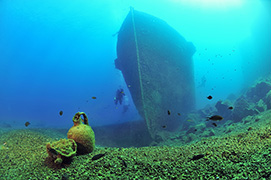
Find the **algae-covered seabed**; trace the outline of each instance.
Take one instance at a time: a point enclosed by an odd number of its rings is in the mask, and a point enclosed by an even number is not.
[[[1,144],[0,157],[0,179],[269,179],[271,175],[271,109],[255,116],[246,117],[244,121],[235,124],[235,131],[225,135],[209,137],[187,145],[179,146],[128,148],[107,148],[97,147],[93,153],[87,155],[75,156],[71,164],[61,167],[57,167],[47,159],[47,154],[45,146],[47,142],[56,141],[51,132],[45,132],[34,130],[15,130],[7,132],[0,130],[0,140]],[[106,153],[104,157],[94,161],[91,160],[93,156],[101,153]],[[203,154],[205,156],[197,160],[190,159],[195,155]]]

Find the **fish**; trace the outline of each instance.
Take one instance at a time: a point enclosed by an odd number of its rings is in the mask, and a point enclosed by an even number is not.
[[[162,128],[166,128],[166,125],[163,125]]]
[[[26,122],[25,125],[27,128],[30,124],[30,122]]]
[[[211,100],[213,98],[210,94],[207,98],[207,99]]]
[[[212,123],[212,126],[213,124],[216,128],[217,126],[217,124],[216,123]]]
[[[227,108],[231,110],[234,108],[231,106],[229,107]]]
[[[97,160],[105,156],[105,153],[101,154],[98,154],[92,157],[92,161]]]
[[[171,113],[170,110],[167,111],[168,115],[172,114]]]
[[[204,157],[204,155],[202,154],[198,154],[200,155],[195,155],[190,159],[193,160],[198,160]]]
[[[61,116],[63,115],[63,111],[61,110],[59,113],[60,117]]]
[[[93,96],[92,99],[97,99],[97,97]]]
[[[176,113],[180,116],[182,114],[180,113]]]
[[[209,120],[218,121],[224,120],[223,119],[223,117],[219,115],[214,115],[210,117],[207,117],[207,121]]]

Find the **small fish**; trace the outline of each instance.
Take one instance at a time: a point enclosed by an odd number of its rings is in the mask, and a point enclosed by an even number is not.
[[[207,117],[207,121],[210,120],[216,121],[220,121],[224,118],[223,117],[218,115],[213,115],[215,116]]]
[[[198,160],[204,157],[204,155],[202,154],[198,154],[200,155],[195,155],[190,159],[193,160]]]
[[[191,119],[186,120],[189,122],[193,122],[193,120]]]
[[[92,99],[97,99],[97,97],[93,96]]]
[[[163,125],[162,128],[166,128],[166,125]]]
[[[26,122],[25,125],[27,128],[30,124],[30,122]]]
[[[180,113],[176,113],[180,116],[182,114]]]
[[[104,155],[105,157],[105,153],[103,154],[98,154],[92,157],[93,162],[95,160],[97,160],[103,157]]]
[[[252,127],[249,127],[248,130],[249,131],[253,129]]]
[[[232,110],[233,108],[231,105],[228,109]]]
[[[212,126],[213,124],[216,128],[217,126],[217,124],[216,123],[212,123]]]
[[[168,115],[172,114],[171,113],[170,110],[167,111]]]
[[[60,117],[61,116],[63,115],[63,111],[61,110],[59,113]]]
[[[210,94],[207,98],[207,99],[211,100],[213,98]]]

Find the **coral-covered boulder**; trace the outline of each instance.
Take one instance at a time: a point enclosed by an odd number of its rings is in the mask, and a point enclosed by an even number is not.
[[[56,164],[62,164],[63,161],[67,160],[73,156],[76,155],[77,147],[77,146],[76,142],[72,139],[61,139],[61,140],[53,142],[52,144],[48,143],[47,142],[46,149],[48,154],[50,158],[52,158]]]

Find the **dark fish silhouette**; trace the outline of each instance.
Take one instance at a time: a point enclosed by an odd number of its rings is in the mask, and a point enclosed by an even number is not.
[[[163,125],[162,128],[166,128],[166,125]]]
[[[207,99],[211,100],[213,97],[209,95],[207,98]]]
[[[30,124],[30,122],[26,122],[25,125],[27,128]]]
[[[180,113],[176,113],[180,116],[182,114]]]
[[[93,96],[92,99],[97,99],[97,97]]]
[[[202,154],[198,154],[200,155],[195,155],[190,159],[193,160],[198,160],[204,157],[204,155]]]
[[[233,108],[231,105],[228,109],[232,110]]]
[[[216,121],[220,121],[224,118],[223,117],[218,115],[213,115],[215,116],[207,117],[207,121],[210,120]]]
[[[171,113],[170,110],[167,111],[168,115],[172,114]]]
[[[217,124],[216,123],[212,123],[212,126],[213,124],[216,128],[217,126]]]
[[[60,117],[61,116],[63,115],[63,111],[61,110],[59,113]]]
[[[105,153],[103,154],[98,154],[94,156],[93,156],[92,160],[95,161],[93,160],[97,160],[103,157],[104,155],[105,157]]]

